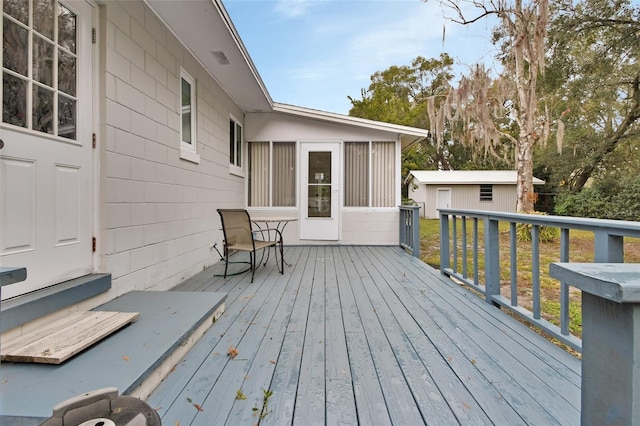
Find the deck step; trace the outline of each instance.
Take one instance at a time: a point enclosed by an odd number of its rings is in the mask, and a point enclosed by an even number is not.
[[[60,364],[111,334],[134,321],[140,316],[138,312],[87,311],[80,311],[67,316],[38,329],[9,341],[4,342],[0,350],[0,361],[27,362],[53,364]]]
[[[2,362],[0,369],[0,424],[38,425],[40,421],[51,416],[53,407],[64,400],[97,389],[108,387],[117,387],[121,394],[145,398],[172,369],[192,346],[223,312],[226,294],[217,292],[141,291],[128,293],[93,310],[98,311],[139,312],[141,317],[127,327],[109,336],[62,364],[43,364]]]

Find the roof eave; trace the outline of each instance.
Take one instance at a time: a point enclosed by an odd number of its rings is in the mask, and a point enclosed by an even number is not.
[[[428,130],[371,120],[340,114],[275,102],[273,105],[273,111],[275,112],[313,119],[340,124],[360,127],[399,134],[403,149],[418,141],[428,137],[429,133]]]
[[[272,109],[273,101],[229,16],[220,0],[192,0],[188,2],[159,0],[143,0],[163,23],[218,83],[234,102],[245,112],[258,111],[268,111]],[[228,64],[219,63],[212,52],[223,52],[228,59]]]

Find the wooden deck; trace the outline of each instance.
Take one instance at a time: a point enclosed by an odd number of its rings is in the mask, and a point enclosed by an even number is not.
[[[166,425],[307,424],[417,425],[421,424],[576,425],[580,423],[580,361],[481,299],[443,277],[433,269],[395,247],[306,247],[286,247],[285,258],[292,266],[279,275],[272,260],[257,272],[252,285],[249,273],[224,279],[212,277],[211,268],[179,286],[175,290],[200,292],[213,291],[228,293],[225,313],[148,398]],[[265,389],[271,392],[262,418],[256,415],[262,409]],[[228,356],[229,348],[237,349],[236,357]]]

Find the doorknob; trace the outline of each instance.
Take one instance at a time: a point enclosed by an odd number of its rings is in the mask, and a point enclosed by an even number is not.
[[[2,139],[0,139],[0,148],[1,150],[4,146],[4,143]]]

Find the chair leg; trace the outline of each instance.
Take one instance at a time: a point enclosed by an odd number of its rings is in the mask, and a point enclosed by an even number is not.
[[[225,253],[225,266],[224,277],[226,280],[228,265],[229,259],[229,255],[228,250],[225,245],[224,251]]]
[[[281,274],[284,274],[284,266],[283,247],[283,242],[282,237],[279,242],[280,248],[280,256],[281,266],[280,270]]]
[[[250,254],[250,260],[252,276],[251,277],[251,283],[253,283],[254,277],[255,267],[255,263],[256,257],[257,257],[255,252],[249,252]]]

